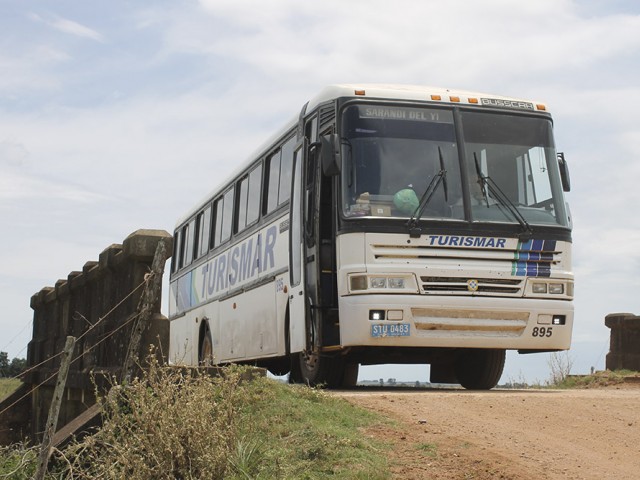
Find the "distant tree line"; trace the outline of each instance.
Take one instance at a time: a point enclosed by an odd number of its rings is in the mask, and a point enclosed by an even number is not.
[[[26,359],[14,358],[10,361],[9,360],[7,352],[0,352],[0,378],[8,378],[15,377],[19,375],[26,370],[27,366]]]

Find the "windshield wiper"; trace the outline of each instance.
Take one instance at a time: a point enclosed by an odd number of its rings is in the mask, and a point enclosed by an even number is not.
[[[409,234],[411,238],[418,238],[422,235],[422,230],[418,225],[418,223],[424,210],[436,191],[441,182],[443,185],[445,200],[448,200],[448,187],[446,179],[447,170],[444,167],[444,161],[441,148],[438,147],[440,170],[431,180],[427,188],[421,197],[418,206],[410,218],[407,223],[409,230]]]
[[[491,193],[492,197],[498,200],[499,205],[507,209],[520,225],[523,230],[519,237],[521,241],[528,241],[533,234],[532,228],[518,209],[503,191],[499,187],[496,182],[487,175],[483,175],[476,152],[473,153],[477,176],[482,188],[482,192],[488,208],[489,208],[489,201],[487,191]]]

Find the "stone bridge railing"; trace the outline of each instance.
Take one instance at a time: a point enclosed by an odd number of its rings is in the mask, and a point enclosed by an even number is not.
[[[31,306],[34,311],[32,339],[28,346],[27,362],[28,367],[23,386],[0,404],[0,444],[7,444],[28,439],[35,442],[40,439],[46,422],[66,337],[72,336],[77,339],[67,380],[58,425],[62,427],[96,403],[95,391],[104,387],[113,378],[121,379],[124,362],[139,314],[142,296],[150,276],[151,266],[159,241],[164,242],[169,257],[171,250],[171,235],[165,231],[153,230],[138,230],[127,237],[122,244],[111,245],[100,254],[98,261],[87,262],[80,271],[71,272],[66,279],[58,280],[54,287],[46,287],[31,297]],[[151,318],[144,328],[136,361],[147,355],[150,344],[156,345],[158,354],[168,353],[168,320],[160,312],[160,294],[151,309]]]
[[[610,336],[610,350],[606,358],[606,370],[627,370],[640,371],[640,317],[629,313],[613,313],[606,316],[605,321],[605,325],[611,329]]]

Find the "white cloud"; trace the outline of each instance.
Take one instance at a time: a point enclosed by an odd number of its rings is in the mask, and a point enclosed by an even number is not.
[[[25,160],[29,155],[29,153],[25,146],[19,143],[9,140],[0,141],[0,165],[4,164],[12,166],[17,166],[23,164]]]
[[[4,201],[11,200],[39,199],[43,201],[50,202],[58,199],[72,202],[87,203],[93,202],[99,199],[104,199],[104,196],[75,185],[66,182],[59,179],[51,180],[47,180],[33,176],[29,176],[13,172],[0,170],[2,174],[0,178],[0,200]]]
[[[102,34],[93,29],[72,20],[55,15],[47,16],[47,18],[32,12],[28,16],[31,20],[41,22],[61,32],[83,38],[87,38],[95,41],[103,43],[105,40]]]

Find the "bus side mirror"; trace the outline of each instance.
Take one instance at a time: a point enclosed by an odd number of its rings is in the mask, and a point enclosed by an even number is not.
[[[341,169],[340,140],[338,134],[331,134],[320,137],[320,139],[322,171],[327,176],[334,176],[339,174]]]
[[[564,192],[569,192],[571,187],[568,166],[563,153],[559,152],[557,155],[562,186]]]

